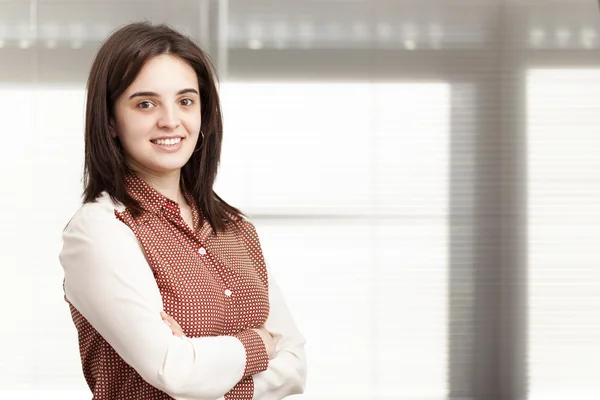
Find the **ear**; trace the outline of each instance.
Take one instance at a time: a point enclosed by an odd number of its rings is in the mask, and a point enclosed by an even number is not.
[[[109,130],[111,138],[114,139],[117,137],[117,132],[115,126],[114,120],[111,118],[110,117],[109,124]]]

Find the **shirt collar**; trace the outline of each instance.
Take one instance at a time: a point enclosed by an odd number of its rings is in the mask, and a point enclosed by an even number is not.
[[[139,175],[132,171],[125,176],[125,181],[126,189],[130,196],[138,202],[142,208],[148,211],[157,213],[166,207],[173,208],[179,206],[176,202],[168,198],[146,183]],[[189,200],[187,193],[186,195],[186,200]]]
[[[132,198],[136,200],[143,209],[155,213],[159,213],[166,208],[174,209],[180,207],[177,203],[162,194],[148,184],[136,173],[131,170],[125,177],[125,183],[126,189]],[[198,209],[191,193],[184,188],[183,193],[186,200],[191,207],[195,218],[199,218],[202,214],[202,211]],[[238,221],[243,220],[243,218],[225,211],[225,214],[233,221]]]

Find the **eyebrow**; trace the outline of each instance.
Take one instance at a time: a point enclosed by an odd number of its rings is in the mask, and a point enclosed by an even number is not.
[[[160,97],[159,93],[148,91],[139,91],[141,92],[136,92],[132,94],[128,99],[132,99],[136,97]],[[188,93],[194,93],[199,96],[198,90],[191,88],[187,88],[179,91],[178,91],[176,95],[180,95]]]

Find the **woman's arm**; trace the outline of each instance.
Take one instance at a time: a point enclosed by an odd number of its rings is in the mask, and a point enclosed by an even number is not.
[[[191,338],[173,336],[169,327],[162,321],[160,313],[163,309],[162,299],[152,272],[132,231],[115,217],[113,210],[93,202],[84,206],[73,218],[63,234],[63,248],[59,257],[65,273],[64,287],[67,299],[131,367],[135,369],[149,384],[177,399],[213,400],[221,397],[243,379],[266,369],[268,360],[262,340],[258,334],[251,330],[243,331],[234,336]]]
[[[303,393],[306,383],[307,372],[306,357],[304,347],[305,339],[296,326],[279,287],[273,277],[269,268],[267,267],[269,287],[270,313],[268,318],[264,325],[267,331],[272,335],[276,342],[276,357],[270,361],[266,370],[252,376],[254,383],[254,391],[253,400],[279,400],[289,395]]]
[[[306,357],[304,349],[305,339],[296,326],[279,287],[273,277],[269,268],[267,268],[268,276],[270,313],[263,327],[272,337],[275,342],[276,356],[269,361],[268,368],[264,371],[243,379],[229,392],[225,396],[225,400],[280,400],[289,395],[303,393],[306,383],[307,368],[306,363]]]

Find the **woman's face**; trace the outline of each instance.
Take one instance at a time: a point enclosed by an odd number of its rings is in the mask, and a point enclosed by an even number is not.
[[[190,158],[196,146],[201,126],[200,100],[197,75],[191,66],[181,59],[169,54],[164,54],[150,59],[144,66],[134,81],[116,101],[114,112],[115,120],[113,136],[118,136],[123,147],[127,163],[134,171],[162,176],[178,171]]]

